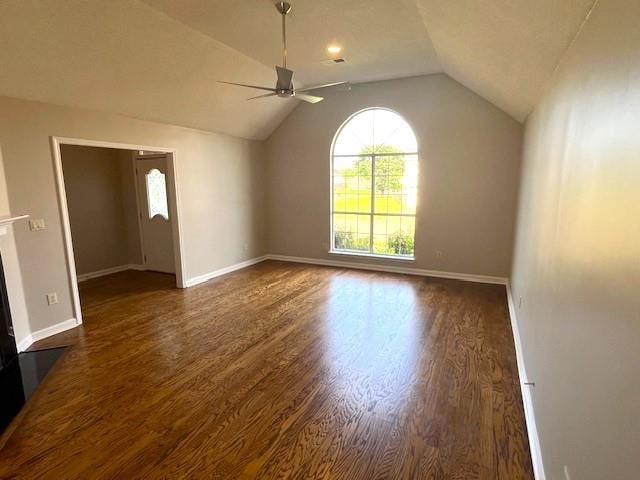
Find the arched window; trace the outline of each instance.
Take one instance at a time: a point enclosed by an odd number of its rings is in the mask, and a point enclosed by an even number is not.
[[[414,258],[415,221],[417,196],[417,185],[418,151],[416,138],[410,126],[401,116],[390,110],[382,108],[372,108],[354,114],[339,129],[334,139],[331,155],[332,161],[331,198],[331,252]]]

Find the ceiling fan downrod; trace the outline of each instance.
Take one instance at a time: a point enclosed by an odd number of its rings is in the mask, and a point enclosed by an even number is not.
[[[291,4],[285,1],[279,1],[274,4],[276,8],[282,17],[282,29],[283,49],[282,53],[283,57],[283,68],[287,68],[287,55],[286,32],[286,16],[291,10]]]

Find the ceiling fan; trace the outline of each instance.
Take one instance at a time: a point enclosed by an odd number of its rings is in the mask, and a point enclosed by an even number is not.
[[[218,81],[222,83],[261,90],[271,92],[264,94],[249,98],[249,100],[274,96],[285,97],[283,98],[294,97],[313,104],[322,101],[323,97],[308,94],[307,92],[324,88],[343,85],[350,89],[350,83],[345,81],[310,86],[298,89],[294,88],[292,80],[294,71],[287,69],[286,17],[291,10],[291,4],[285,1],[276,1],[275,6],[282,17],[283,63],[282,67],[276,65],[277,81],[275,88],[252,85],[232,82]]]

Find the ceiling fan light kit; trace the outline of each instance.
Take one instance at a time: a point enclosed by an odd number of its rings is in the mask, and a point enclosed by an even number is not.
[[[336,86],[345,86],[348,91],[351,88],[349,82],[344,81],[315,85],[299,89],[296,89],[293,84],[293,78],[294,72],[287,67],[286,15],[291,11],[291,4],[285,1],[276,1],[275,6],[282,18],[282,55],[283,57],[282,66],[276,66],[277,81],[275,88],[266,87],[240,83],[223,81],[218,82],[222,83],[270,92],[249,98],[249,100],[257,99],[275,96],[286,98],[296,98],[312,104],[322,101],[323,97],[312,95],[305,92]]]

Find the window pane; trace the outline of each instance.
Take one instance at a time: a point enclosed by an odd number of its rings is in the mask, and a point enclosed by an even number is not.
[[[390,147],[395,151],[406,153],[412,153],[417,152],[417,142],[412,130],[405,120],[394,112],[384,109],[369,109],[355,115],[341,128],[334,145],[334,155],[351,155],[363,153],[363,149],[369,149],[367,153],[386,153]]]
[[[376,178],[375,183],[376,189],[376,193],[383,194],[392,192],[401,193],[403,186],[407,181],[405,180],[406,164],[404,155],[390,156],[376,157],[375,164],[375,172]]]
[[[358,198],[358,210],[356,211],[363,213],[370,213],[371,211],[371,196],[370,194],[367,194],[363,195],[359,195]]]
[[[402,181],[403,189],[406,190],[417,190],[418,176],[418,159],[417,155],[404,155],[404,169]]]
[[[357,195],[349,194],[334,194],[334,202],[333,206],[334,212],[350,212],[355,211],[354,208],[357,208]]]
[[[345,179],[345,193],[355,193],[357,194],[359,184],[359,180],[357,175],[349,175],[344,177]]]
[[[388,213],[388,207],[389,197],[385,195],[376,195],[375,198],[375,213],[381,214],[385,214]]]
[[[374,235],[385,236],[396,231],[400,230],[401,226],[400,221],[401,217],[397,216],[375,215],[374,220]]]
[[[373,253],[380,254],[391,254],[388,248],[387,243],[387,224],[390,217],[386,216],[378,215],[374,216],[373,247]]]
[[[374,143],[373,139],[374,129],[374,110],[367,110],[352,117],[342,128],[335,142],[333,155],[347,155],[360,154],[364,148]]]
[[[149,171],[145,176],[147,193],[149,219],[152,219],[156,216],[160,216],[168,220],[169,216],[168,209],[165,174],[154,168]]]
[[[343,214],[333,214],[333,227],[334,231],[337,231],[344,232],[346,228],[345,215]]]
[[[415,217],[375,215],[374,220],[374,253],[392,255],[414,255]]]
[[[356,215],[334,214],[333,217],[334,241],[334,248],[338,250],[346,250],[369,251],[370,227],[370,215]]]
[[[334,177],[339,175],[343,176],[355,174],[355,164],[359,157],[334,157],[333,162],[333,173]]]
[[[340,193],[334,195],[334,199],[333,208],[334,212],[357,213],[370,213],[371,209],[371,199],[370,195],[358,195],[357,193],[339,194]]]
[[[334,158],[333,193],[333,212],[371,213],[371,169],[372,161],[371,157],[340,157]]]
[[[394,112],[384,109],[375,109],[374,122],[374,132],[375,130],[374,142],[377,147],[375,151],[379,152],[383,151],[387,148],[391,148],[397,151],[405,153],[412,153],[417,152],[417,142],[411,128],[404,119]]]
[[[333,176],[333,192],[336,193],[341,194],[346,193],[347,186],[346,183],[346,179],[347,178],[342,175],[338,174]]]
[[[415,190],[413,193],[409,193],[402,196],[402,214],[410,214],[415,215],[416,211],[416,206],[417,200]]]
[[[401,227],[400,229],[403,234],[409,235],[413,237],[415,234],[415,217],[409,216],[402,216],[401,219]]]
[[[396,214],[400,214],[402,207],[402,196],[394,194],[388,196],[388,213]]]
[[[359,251],[368,252],[370,251],[370,230],[371,222],[370,224],[371,215],[358,215],[357,224],[358,222],[358,231],[357,233],[355,249]]]
[[[383,236],[373,235],[373,253],[381,255],[393,255],[394,253],[389,249],[388,244],[387,237]]]

